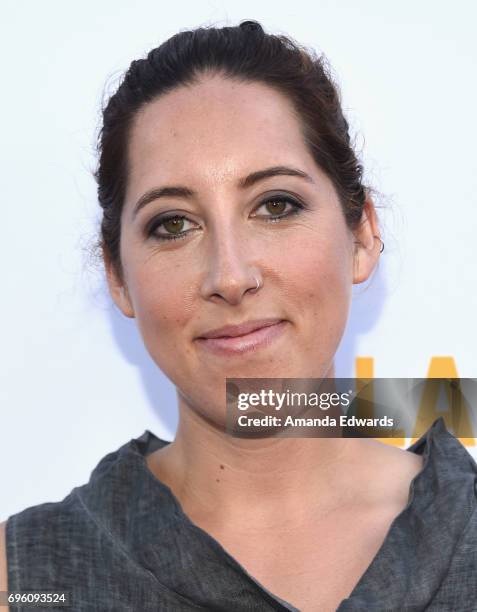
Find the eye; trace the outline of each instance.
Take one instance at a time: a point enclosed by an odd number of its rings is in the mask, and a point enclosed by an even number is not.
[[[167,240],[175,240],[184,238],[189,234],[199,228],[192,228],[188,230],[184,230],[184,223],[192,223],[185,215],[167,214],[154,219],[146,231],[147,236],[151,236],[160,241]],[[272,215],[260,215],[254,214],[253,217],[263,219],[267,222],[276,222],[299,213],[306,208],[305,206],[289,196],[281,195],[276,195],[263,200],[256,210],[265,206]],[[160,226],[167,232],[158,233],[157,231]],[[287,205],[291,205],[291,209],[287,209]]]
[[[265,216],[266,222],[276,222],[299,213],[306,207],[289,196],[279,195],[278,196],[274,196],[263,201],[258,208],[265,206],[269,212],[274,213],[270,216]],[[291,209],[287,211],[286,210],[287,203],[291,205]],[[261,215],[253,215],[259,217],[264,217]]]
[[[154,220],[147,232],[148,236],[152,236],[160,240],[176,240],[184,237],[194,230],[183,231],[184,226],[184,222],[190,222],[185,215],[164,215]],[[159,233],[155,230],[162,226],[169,234]]]

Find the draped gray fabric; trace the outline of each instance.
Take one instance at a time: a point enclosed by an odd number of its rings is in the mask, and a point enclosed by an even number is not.
[[[80,612],[135,611],[142,612],[206,610],[234,612],[299,610],[262,587],[216,540],[187,517],[170,489],[150,472],[145,461],[145,455],[169,443],[148,431],[105,456],[92,472],[89,482],[72,490],[62,501],[45,503],[30,507],[8,518],[6,532],[9,591],[52,590],[71,592],[71,611]],[[380,549],[350,595],[338,606],[338,612],[477,611],[477,561],[476,464],[463,445],[446,428],[443,418],[439,417],[421,438],[406,450],[424,456],[424,466],[411,483],[407,507],[395,518]],[[41,610],[59,609],[36,607]]]

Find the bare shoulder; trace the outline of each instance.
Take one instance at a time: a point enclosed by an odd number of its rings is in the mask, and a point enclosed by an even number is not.
[[[0,524],[0,591],[7,591],[7,569],[6,546],[6,521],[1,523]]]
[[[394,445],[394,444],[371,438],[363,438],[358,440],[362,446],[363,456],[367,460],[371,460],[373,464],[379,459],[379,463],[385,470],[401,468],[405,472],[413,472],[422,468],[423,464],[423,457],[420,455]]]
[[[387,443],[370,438],[355,439],[355,443],[360,446],[356,452],[355,465],[358,474],[361,474],[364,478],[363,492],[369,497],[377,502],[382,501],[396,504],[397,507],[407,505],[410,483],[423,469],[423,457],[419,455]],[[362,480],[357,479],[362,485]]]

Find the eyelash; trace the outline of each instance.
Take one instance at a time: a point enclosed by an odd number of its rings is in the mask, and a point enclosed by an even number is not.
[[[147,232],[147,237],[153,237],[158,240],[163,241],[176,240],[184,238],[194,229],[184,231],[175,235],[153,234],[157,229],[166,222],[173,219],[178,220],[184,219],[188,220],[185,215],[178,215],[174,214],[170,215],[167,214],[154,220]],[[274,215],[265,218],[267,222],[278,222],[285,218],[291,217],[306,209],[306,207],[289,196],[276,196],[265,200],[256,208],[259,208],[270,202],[284,202],[292,204],[292,210],[278,215]]]

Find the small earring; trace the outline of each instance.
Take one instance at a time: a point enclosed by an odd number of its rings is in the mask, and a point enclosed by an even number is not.
[[[380,253],[382,253],[384,249],[384,243],[383,241],[379,236],[375,235],[373,237],[378,239],[379,241],[380,239],[381,244]]]

